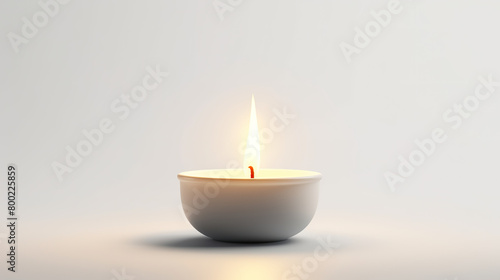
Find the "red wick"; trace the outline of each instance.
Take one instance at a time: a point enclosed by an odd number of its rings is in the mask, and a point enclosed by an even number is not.
[[[251,178],[254,178],[254,168],[251,166],[247,167],[250,169],[251,173]]]

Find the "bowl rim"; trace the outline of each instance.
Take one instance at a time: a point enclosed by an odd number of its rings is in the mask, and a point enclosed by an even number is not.
[[[251,178],[233,177],[235,178],[227,177],[228,178],[204,175],[195,175],[189,173],[203,173],[227,171],[232,171],[229,169],[204,169],[200,170],[185,171],[177,174],[178,180],[225,180],[225,179],[233,181],[246,182],[258,181],[259,182],[271,182],[290,181],[315,180],[319,180],[322,178],[322,174],[318,172],[305,170],[287,169],[261,169],[261,171],[284,171],[292,173],[297,172],[305,173],[307,175],[297,176],[271,177]]]

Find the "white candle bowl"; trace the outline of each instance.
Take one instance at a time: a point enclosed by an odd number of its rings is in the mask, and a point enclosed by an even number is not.
[[[321,174],[316,172],[296,170],[270,169],[261,169],[255,178],[248,178],[244,175],[243,170],[204,170],[184,172],[178,174],[181,190],[181,198],[185,214],[191,225],[201,233],[216,240],[230,242],[269,242],[285,240],[302,231],[311,221],[316,211]]]

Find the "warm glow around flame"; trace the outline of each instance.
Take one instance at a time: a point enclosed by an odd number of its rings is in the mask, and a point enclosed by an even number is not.
[[[251,166],[253,167],[255,176],[256,178],[259,171],[260,163],[260,149],[259,134],[257,120],[255,104],[254,96],[252,94],[251,111],[249,130],[247,139],[247,143],[245,151],[244,160],[244,165],[245,175],[250,177],[251,170],[247,167]]]

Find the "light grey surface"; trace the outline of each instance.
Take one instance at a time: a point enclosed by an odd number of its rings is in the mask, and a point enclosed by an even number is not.
[[[442,115],[474,92],[481,76],[500,80],[499,5],[497,1],[401,1],[402,11],[392,17],[391,23],[348,63],[339,46],[342,41],[352,44],[357,29],[373,19],[369,12],[386,9],[389,1],[243,1],[220,21],[211,1],[70,1],[15,54],[6,34],[21,31],[23,20],[41,10],[36,1],[0,1],[0,107],[0,184],[6,185],[5,165],[13,161],[19,168],[19,275],[8,274],[4,266],[0,267],[1,279],[115,279],[114,271],[123,268],[137,279],[279,279],[284,272],[314,254],[318,236],[330,235],[341,244],[329,259],[320,263],[309,279],[495,279],[500,275],[498,264],[500,245],[498,167],[500,135],[499,88],[454,130]],[[260,128],[270,127],[277,111],[295,115],[263,148],[261,167],[311,170],[323,173],[318,210],[312,224],[291,243],[274,246],[237,248],[204,243],[194,229],[183,222],[176,174],[182,171],[225,167],[231,161],[242,162],[241,145],[246,139],[251,94],[255,95]],[[414,140],[428,138],[436,127],[444,129],[448,137],[393,193],[384,179],[384,172],[397,172],[399,154],[406,158],[416,147]],[[115,129],[60,182],[51,167],[54,161],[65,162],[66,146],[74,147],[85,138],[81,130],[96,129],[104,118],[112,119]],[[110,108],[122,94],[130,94],[157,65],[168,74],[126,118]],[[162,246],[133,243],[157,234]],[[0,219],[4,224],[6,191],[0,191]],[[4,256],[6,226],[0,227],[0,253]]]

